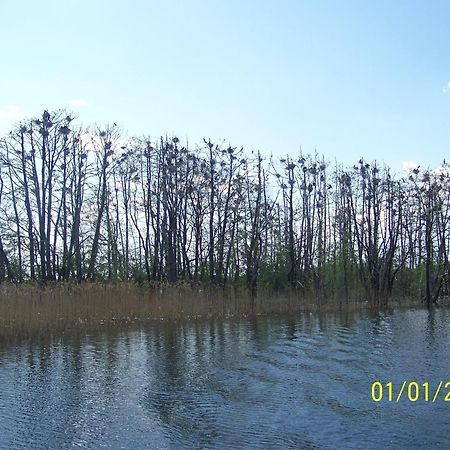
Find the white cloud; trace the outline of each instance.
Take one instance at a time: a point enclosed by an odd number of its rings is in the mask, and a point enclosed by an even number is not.
[[[432,170],[432,173],[436,175],[445,175],[450,176],[450,167],[446,166],[440,166]]]
[[[83,107],[88,105],[88,102],[84,99],[70,99],[72,100],[67,100],[66,103],[67,105],[77,107]]]
[[[403,173],[406,175],[410,175],[414,169],[419,169],[422,173],[428,171],[433,174],[437,176],[442,174],[443,175],[450,175],[450,168],[444,161],[444,165],[441,165],[432,169],[424,167],[421,171],[420,166],[417,162],[410,160],[412,161],[403,161],[402,164]]]
[[[402,164],[402,169],[404,173],[408,174],[414,169],[419,167],[419,164],[416,162],[411,160],[409,161],[403,161]]]
[[[446,93],[450,91],[450,81],[442,88],[442,92],[446,94]]]
[[[0,121],[11,121],[20,120],[26,117],[28,115],[27,114],[23,112],[19,106],[15,105],[10,105],[0,109]]]

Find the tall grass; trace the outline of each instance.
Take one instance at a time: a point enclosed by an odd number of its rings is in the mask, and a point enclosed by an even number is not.
[[[178,285],[119,283],[88,283],[78,284],[67,282],[42,285],[30,283],[18,285],[4,283],[0,285],[0,339],[46,333],[61,332],[75,328],[86,327],[98,327],[114,324],[132,323],[143,320],[182,319],[236,317],[316,311],[335,311],[342,307],[360,309],[368,306],[364,302],[334,301],[320,302],[312,298],[300,298],[297,293],[289,292],[275,294],[268,292],[259,294],[255,299],[243,293],[238,293],[232,289],[226,291],[215,287],[184,284]]]

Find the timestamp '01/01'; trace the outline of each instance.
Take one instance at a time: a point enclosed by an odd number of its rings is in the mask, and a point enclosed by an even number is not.
[[[372,383],[371,392],[371,397],[374,402],[380,402],[384,400],[391,402],[398,402],[402,399],[406,401],[413,402],[422,401],[435,403],[437,401],[450,402],[450,381],[441,381],[432,386],[429,382],[404,381],[397,386],[391,381],[383,384],[381,381],[376,381]]]

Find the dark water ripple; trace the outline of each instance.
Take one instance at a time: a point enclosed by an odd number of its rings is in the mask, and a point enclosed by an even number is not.
[[[398,390],[403,380],[429,383],[435,387],[440,380],[450,380],[450,310],[441,309],[433,311],[406,311],[388,315],[360,316],[349,314],[233,321],[155,324],[144,328],[125,331],[107,331],[0,348],[0,448],[140,448],[161,449],[206,448],[245,449],[423,448],[427,447],[448,448],[450,444],[450,402],[371,402],[372,381],[392,381]]]

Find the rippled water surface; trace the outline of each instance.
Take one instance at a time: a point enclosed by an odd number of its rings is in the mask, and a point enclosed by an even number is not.
[[[445,404],[443,395],[434,403],[421,399],[414,403],[401,399],[398,403],[385,401],[374,403],[371,398],[371,386],[373,381],[392,382],[397,392],[403,381],[429,382],[431,387],[450,379],[450,312],[447,308],[433,311],[420,310],[372,315],[337,314],[323,316],[305,315],[288,318],[267,318],[187,323],[158,323],[137,329],[72,335],[52,340],[0,347],[0,448],[172,448],[265,448],[450,448],[450,402]]]

